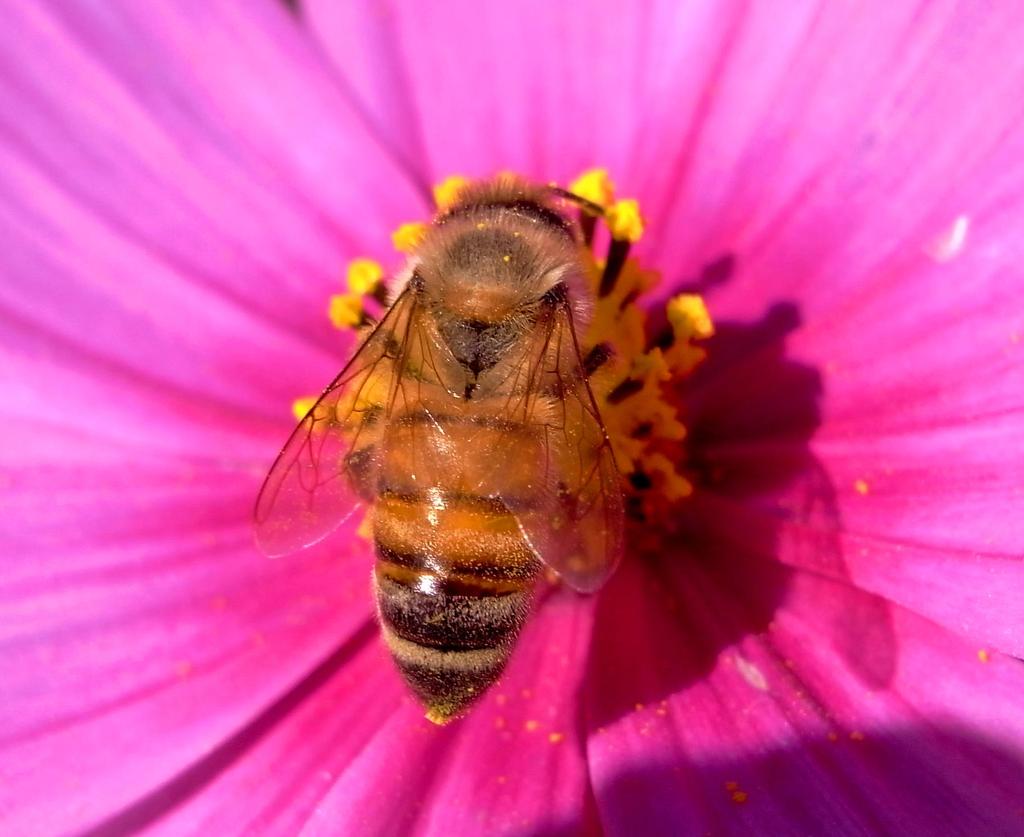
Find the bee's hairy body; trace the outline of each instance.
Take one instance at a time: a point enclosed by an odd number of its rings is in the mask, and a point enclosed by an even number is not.
[[[268,556],[284,555],[318,542],[356,512],[370,505],[376,556],[374,587],[384,638],[404,678],[435,721],[444,722],[462,713],[501,673],[527,615],[542,566],[550,569],[575,590],[592,593],[606,581],[621,554],[623,510],[620,475],[588,379],[605,353],[582,355],[576,329],[586,327],[588,292],[580,232],[554,207],[560,193],[507,176],[466,186],[453,204],[435,219],[399,277],[394,299],[379,323],[369,329],[354,355],[299,423],[273,465],[255,502],[256,539]]]
[[[562,219],[541,200],[522,195],[520,183],[514,196],[491,184],[469,195],[433,228],[408,284],[423,302],[439,344],[447,348],[454,363],[430,362],[431,374],[403,383],[416,388],[413,410],[391,417],[383,434],[383,461],[374,505],[375,587],[384,636],[403,676],[438,721],[458,712],[497,679],[527,615],[540,565],[516,518],[527,512],[544,477],[536,471],[543,461],[544,431],[538,416],[556,409],[554,399],[540,395],[518,412],[508,408],[518,383],[511,367],[521,368],[523,354],[544,317],[579,273],[575,246]],[[496,463],[503,451],[515,451],[514,460]]]

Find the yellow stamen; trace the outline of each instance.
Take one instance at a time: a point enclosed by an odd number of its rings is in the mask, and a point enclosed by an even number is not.
[[[614,186],[606,170],[602,168],[594,168],[585,172],[570,184],[569,191],[604,208],[608,207],[614,199]]]
[[[637,200],[632,199],[618,200],[606,210],[606,222],[614,239],[634,243],[640,240],[644,231],[644,225]]]
[[[342,329],[355,327],[363,322],[364,316],[362,295],[353,293],[335,295],[331,297],[328,314],[331,321],[336,327]]]
[[[671,501],[681,500],[693,494],[693,487],[690,481],[676,471],[676,465],[660,452],[643,457],[643,470],[650,476],[655,477],[655,487]]]
[[[401,225],[392,235],[392,241],[393,245],[398,252],[405,253],[410,253],[419,245],[423,238],[428,227],[427,223],[415,222],[409,222]]]
[[[295,400],[292,405],[292,411],[297,421],[305,417],[315,404],[317,399],[316,397],[303,397]]]
[[[688,340],[693,337],[706,338],[713,335],[714,329],[709,313],[702,297],[695,294],[680,294],[670,299],[667,305],[667,316],[675,334],[676,340]]]
[[[381,283],[383,275],[383,269],[379,263],[370,259],[360,258],[352,261],[348,267],[347,276],[347,285],[350,291],[354,294],[364,295],[373,293]]]
[[[440,183],[434,186],[433,191],[434,199],[438,209],[442,211],[448,208],[457,198],[459,194],[469,182],[465,177],[454,175],[448,177]]]

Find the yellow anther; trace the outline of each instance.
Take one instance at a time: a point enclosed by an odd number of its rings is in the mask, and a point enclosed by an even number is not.
[[[341,294],[331,296],[328,314],[331,321],[337,328],[343,329],[357,327],[363,320],[363,311],[362,296],[358,294]]]
[[[637,200],[632,199],[616,201],[606,210],[605,219],[613,238],[634,243],[640,240],[644,231],[644,225]]]
[[[349,264],[347,275],[347,284],[350,291],[355,294],[367,295],[374,292],[382,280],[383,270],[379,263],[369,259],[361,258],[353,261]]]
[[[980,662],[984,663],[988,663],[990,660],[990,655],[987,649],[982,648],[978,650],[977,655]]]
[[[511,255],[507,254],[502,257],[503,261],[503,262],[508,263],[511,261]]]
[[[643,466],[646,473],[654,478],[662,494],[672,501],[683,499],[692,495],[694,486],[676,470],[676,466],[663,454],[655,453],[643,458]]]
[[[419,222],[403,223],[392,235],[392,241],[393,245],[398,252],[405,253],[412,252],[421,242],[428,228],[427,224]]]
[[[569,191],[604,208],[608,207],[614,199],[614,186],[606,170],[602,168],[594,168],[583,173],[569,186]]]
[[[695,294],[680,294],[669,300],[666,309],[667,317],[677,341],[686,341],[693,337],[700,338],[706,338],[713,335],[714,329],[709,313],[702,297]]]
[[[297,420],[301,420],[312,409],[316,402],[316,397],[303,397],[295,400],[292,405],[292,410],[293,414]]]
[[[455,201],[462,190],[469,182],[466,178],[458,175],[454,175],[448,177],[440,183],[434,186],[433,191],[434,200],[439,210],[445,210]]]

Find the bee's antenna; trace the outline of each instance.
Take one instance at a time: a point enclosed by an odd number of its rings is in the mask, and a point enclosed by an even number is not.
[[[605,209],[598,204],[572,192],[550,183],[549,188],[552,194],[575,204],[585,213],[596,218],[604,217]]]

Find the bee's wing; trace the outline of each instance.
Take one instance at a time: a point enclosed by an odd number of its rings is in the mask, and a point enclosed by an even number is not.
[[[317,543],[373,499],[381,457],[380,444],[416,318],[415,297],[407,291],[399,297],[289,437],[264,482],[256,502],[254,517],[256,541],[263,552],[270,556],[282,555]]]
[[[618,564],[623,548],[624,508],[621,477],[614,460],[612,448],[585,373],[569,303],[559,308],[546,331],[538,335],[529,361],[527,399],[534,402],[523,407],[523,416],[543,433],[542,462],[538,463],[537,503],[515,511],[514,500],[507,503],[515,512],[521,531],[536,555],[568,584],[580,592],[593,592],[603,585]]]

